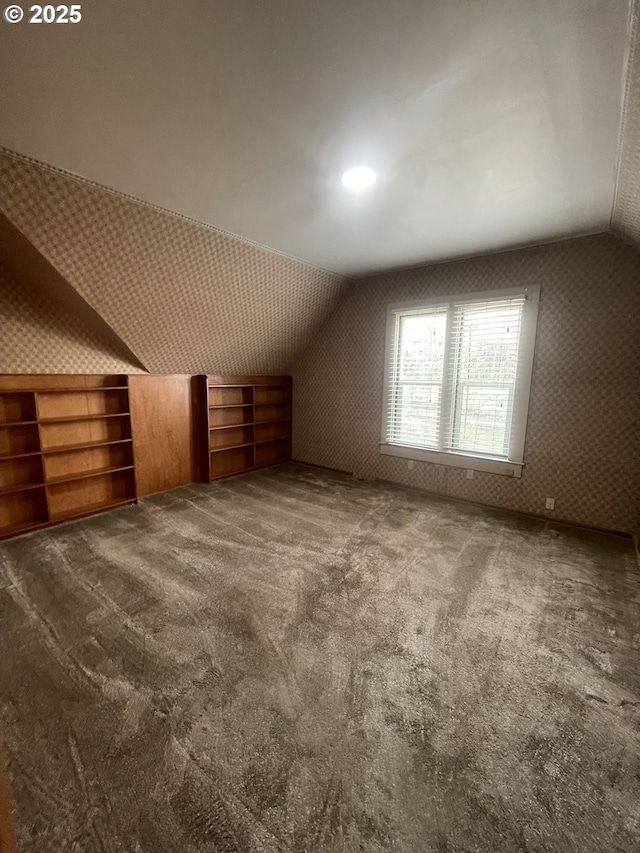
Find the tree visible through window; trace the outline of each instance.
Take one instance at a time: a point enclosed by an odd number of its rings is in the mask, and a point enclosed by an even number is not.
[[[390,307],[387,343],[387,398],[382,443],[392,449],[382,450],[393,454],[393,446],[522,462],[539,288],[524,291],[454,298],[429,304]]]

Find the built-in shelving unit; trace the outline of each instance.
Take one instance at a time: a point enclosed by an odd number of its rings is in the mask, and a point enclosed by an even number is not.
[[[200,376],[199,396],[202,402],[205,463],[204,478],[208,481],[291,460],[292,379],[288,376],[268,376],[246,375],[242,376]]]
[[[136,500],[136,489],[127,376],[79,375],[6,375],[0,376],[0,538],[5,538],[62,521],[95,513]]]

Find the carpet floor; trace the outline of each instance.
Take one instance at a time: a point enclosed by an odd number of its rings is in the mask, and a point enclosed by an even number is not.
[[[194,485],[144,499],[137,505],[8,541],[1,546],[0,583],[0,739],[5,740],[18,851],[168,853],[356,853],[636,853],[640,848],[640,580],[631,541],[428,496],[406,489],[364,482],[317,469],[289,464],[210,485]]]

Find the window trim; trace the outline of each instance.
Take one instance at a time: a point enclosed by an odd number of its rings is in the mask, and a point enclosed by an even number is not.
[[[469,469],[520,478],[524,464],[524,451],[531,387],[540,290],[540,285],[529,285],[524,287],[501,289],[407,302],[388,304],[387,309],[386,338],[383,383],[383,403],[381,440],[379,445],[381,454],[413,460]],[[495,299],[507,299],[525,296],[522,320],[518,367],[515,386],[508,460],[455,450],[431,449],[403,444],[392,444],[387,441],[387,433],[390,408],[388,404],[391,376],[391,354],[395,341],[397,313],[421,309],[446,308],[448,312],[448,327],[452,319],[452,309],[455,304],[480,302]],[[443,407],[452,384],[443,377]]]

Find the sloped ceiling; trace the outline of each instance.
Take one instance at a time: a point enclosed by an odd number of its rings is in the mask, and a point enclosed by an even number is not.
[[[281,373],[333,306],[346,280],[324,271],[43,166],[3,152],[0,158],[3,189],[0,208],[11,224],[25,236],[52,267],[106,323],[143,366],[154,373]]]
[[[82,21],[74,25],[3,24],[1,143],[7,148],[337,272],[353,274],[471,254],[608,229],[612,209],[630,0],[349,0],[264,0],[157,0],[152,4],[112,0],[82,6]],[[340,185],[342,170],[364,161],[379,172],[372,190],[353,196]]]

